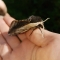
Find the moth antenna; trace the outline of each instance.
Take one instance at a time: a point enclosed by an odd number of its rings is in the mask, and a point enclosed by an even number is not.
[[[44,22],[46,21],[51,18],[48,18],[43,21]]]

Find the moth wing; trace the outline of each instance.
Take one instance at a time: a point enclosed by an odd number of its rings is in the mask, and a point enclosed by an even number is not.
[[[10,25],[10,29],[13,28],[18,21],[16,20],[12,21],[12,23]]]
[[[42,21],[41,17],[32,15],[27,19],[31,22],[29,23],[33,23],[40,22]]]
[[[12,34],[13,34],[17,33],[15,34],[20,33],[21,29],[22,31],[23,33],[23,30],[27,29],[23,27],[28,24],[29,24],[29,22],[26,18],[26,20],[16,20],[12,21],[11,25],[10,26],[9,32],[7,33]],[[22,27],[23,29],[20,28]]]

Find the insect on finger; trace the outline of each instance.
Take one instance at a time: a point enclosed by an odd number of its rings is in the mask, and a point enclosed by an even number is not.
[[[41,32],[41,33],[43,37],[43,33],[41,29],[41,28],[44,29],[44,22],[48,20],[49,19],[51,18],[47,18],[47,19],[43,21],[41,18],[42,17],[32,15],[31,17],[30,15],[30,17],[26,19],[20,20],[16,21],[18,20],[15,20],[11,23],[10,28],[8,34],[12,35],[24,33],[31,29],[33,29],[33,30],[30,35],[31,35],[36,28],[39,28]]]

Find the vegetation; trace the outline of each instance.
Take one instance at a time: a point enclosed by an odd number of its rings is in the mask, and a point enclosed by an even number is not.
[[[51,31],[58,33],[60,33],[60,0],[4,0],[4,2],[5,2],[8,9],[8,13],[13,17],[19,20],[24,19],[30,16],[31,15],[37,15],[42,17],[42,19],[46,19],[48,17],[51,19],[46,22],[45,23],[45,28]]]

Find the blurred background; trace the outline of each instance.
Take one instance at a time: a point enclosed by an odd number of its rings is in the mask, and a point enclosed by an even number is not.
[[[46,21],[44,24],[46,29],[53,32],[60,33],[60,0],[3,0],[5,3],[7,7],[8,11],[9,14],[16,19],[19,20],[27,18],[32,15],[40,16],[44,21],[48,16],[50,19],[51,20]]]

